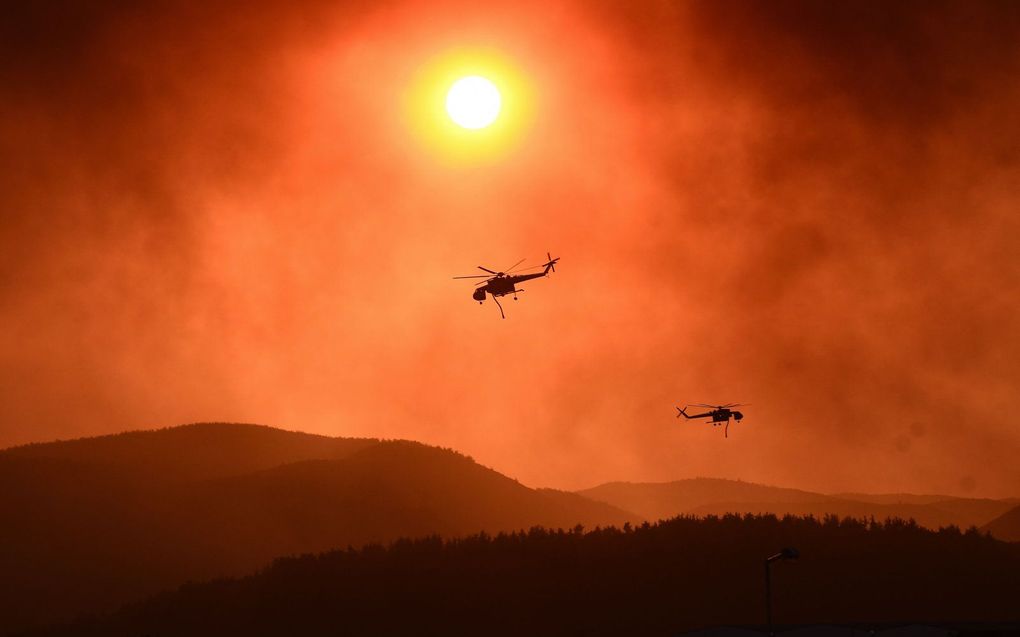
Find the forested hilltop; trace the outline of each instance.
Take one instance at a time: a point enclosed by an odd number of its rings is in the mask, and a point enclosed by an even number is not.
[[[800,550],[801,560],[773,565],[775,619],[778,623],[1020,620],[1020,545],[1001,542],[974,530],[963,532],[953,527],[931,532],[911,522],[729,515],[699,519],[684,517],[635,527],[531,531],[448,540],[432,537],[278,560],[254,576],[189,585],[126,608],[112,616],[82,620],[38,635],[379,635],[668,635],[684,629],[721,624],[761,624],[764,620],[763,558],[788,545]]]
[[[207,423],[146,432],[138,432],[0,450],[0,568],[6,588],[0,599],[0,635],[71,619],[83,612],[104,613],[190,581],[246,575],[280,557],[437,534],[449,537],[543,526],[619,525],[637,518],[610,505],[569,493],[525,486],[454,451],[407,441],[331,438],[252,425]]]

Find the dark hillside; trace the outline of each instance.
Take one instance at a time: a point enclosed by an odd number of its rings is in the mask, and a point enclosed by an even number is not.
[[[1017,504],[1015,498],[996,499],[982,498],[966,498],[941,495],[843,493],[830,496],[843,500],[887,505],[894,507],[905,505],[919,505],[923,515],[944,516],[948,519],[952,519],[952,523],[963,528],[982,525],[1002,514]]]
[[[818,500],[800,503],[752,502],[721,502],[694,508],[683,512],[697,516],[736,513],[766,514],[823,517],[827,515],[865,519],[873,517],[880,520],[889,518],[910,519],[927,528],[934,529],[949,526],[964,528],[981,525],[1008,505],[1001,503],[993,508],[981,506],[968,508],[967,503],[980,501],[938,502],[927,505],[899,504],[876,504],[821,496]]]
[[[878,494],[871,494],[856,492],[845,492],[841,493],[832,494],[832,497],[863,502],[868,502],[878,504],[903,504],[924,505],[951,499],[951,496],[924,494],[898,493]]]
[[[628,530],[604,529],[588,533],[543,530],[449,541],[432,538],[281,560],[256,576],[187,586],[125,609],[108,618],[81,622],[39,634],[47,636],[382,635],[666,635],[705,625],[763,623],[763,558],[786,545],[800,549],[800,561],[774,565],[774,612],[778,623],[839,623],[913,621],[1020,620],[1020,548],[973,532],[931,531],[900,521],[872,524],[850,521],[728,516],[702,519],[681,518]]]
[[[748,501],[761,502],[804,503],[815,502],[824,497],[819,494],[795,489],[781,488],[733,480],[697,478],[664,483],[643,483],[613,482],[577,492],[586,497],[620,506],[624,502],[628,503],[628,509],[644,516],[649,520],[668,519],[696,508],[722,502]]]
[[[1017,506],[984,526],[980,529],[989,533],[999,539],[1012,542],[1020,542],[1020,506]]]
[[[572,494],[530,489],[457,453],[411,442],[385,442],[338,461],[319,460],[296,463],[244,476],[206,482],[179,496],[173,505],[187,523],[178,531],[188,544],[205,547],[215,556],[195,565],[196,573],[206,576],[247,571],[278,556],[432,534],[454,536],[486,531],[514,530],[539,525],[553,527],[638,522],[636,517],[609,505],[585,500]],[[202,521],[192,532],[191,521]]]
[[[201,423],[149,431],[134,431],[111,435],[56,442],[32,444],[0,450],[0,463],[9,458],[31,458],[69,461],[100,466],[114,466],[145,473],[147,480],[196,480],[247,473],[298,461],[314,459],[339,459],[378,443],[377,439],[336,438],[278,429],[260,425],[229,423]]]
[[[983,525],[1016,505],[1009,500],[962,498],[940,495],[887,494],[844,494],[836,496],[730,480],[697,478],[666,483],[609,483],[578,492],[587,497],[630,510],[652,521],[684,514],[701,516],[740,513],[787,515],[823,517],[830,514],[845,517],[886,519],[890,518],[913,519],[923,526],[933,529],[953,525],[963,528]]]
[[[0,599],[0,634],[87,611],[102,611],[190,580],[249,573],[276,557],[433,533],[455,536],[484,531],[514,530],[534,525],[619,524],[636,518],[618,509],[571,494],[532,490],[457,453],[410,442],[349,441],[241,425],[206,425],[20,448],[0,453],[0,568],[6,588]],[[165,442],[166,455],[157,453]]]

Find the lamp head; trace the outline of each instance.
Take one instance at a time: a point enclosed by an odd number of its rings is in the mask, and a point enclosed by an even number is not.
[[[779,552],[767,558],[766,561],[770,563],[779,560],[795,560],[799,558],[799,551],[792,547],[785,547]]]

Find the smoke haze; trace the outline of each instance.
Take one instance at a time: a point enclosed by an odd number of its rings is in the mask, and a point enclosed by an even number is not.
[[[229,2],[199,7],[171,0],[142,7],[113,2],[39,2],[6,11],[0,42],[0,446],[197,421],[247,421],[331,435],[397,437],[453,447],[530,485],[582,488],[606,481],[718,476],[829,491],[923,491],[994,497],[1020,495],[1020,433],[1011,420],[1020,376],[1020,82],[1020,5],[1008,2],[681,2],[341,3]],[[502,156],[470,165],[446,162],[408,129],[403,97],[422,67],[445,51],[468,45],[496,49],[534,84],[535,121]],[[471,284],[449,277],[543,259],[547,250],[562,258],[555,276],[525,283],[519,301],[505,300],[508,319],[470,299]],[[730,433],[673,419],[674,403],[751,402]]]

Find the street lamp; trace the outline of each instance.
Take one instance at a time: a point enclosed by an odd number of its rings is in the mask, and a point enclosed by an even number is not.
[[[765,559],[766,608],[767,623],[769,636],[774,637],[772,618],[771,595],[771,564],[776,561],[785,560],[794,560],[799,558],[799,551],[791,547],[786,547],[779,552]]]

